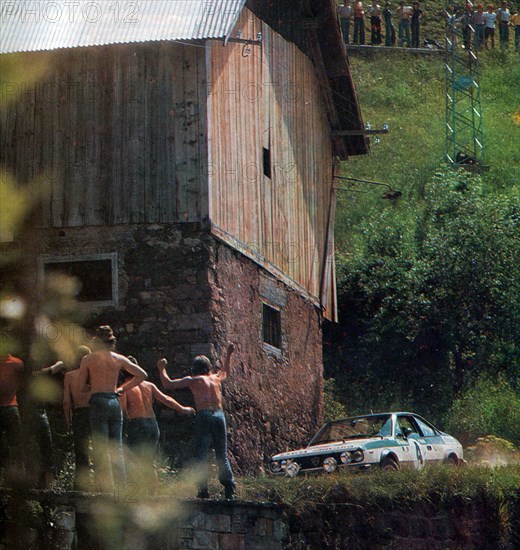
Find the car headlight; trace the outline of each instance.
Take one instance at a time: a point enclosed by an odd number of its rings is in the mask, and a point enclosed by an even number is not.
[[[281,469],[281,465],[279,461],[271,461],[270,465],[270,469],[272,473],[279,473]]]
[[[352,452],[351,455],[352,462],[354,462],[358,463],[363,461],[364,459],[364,454],[362,450],[359,449]]]
[[[326,474],[327,473],[331,473],[335,471],[337,466],[337,461],[332,457],[327,457],[323,462],[323,468]]]
[[[351,453],[345,451],[341,453],[340,457],[340,461],[344,464],[346,464],[352,461]]]

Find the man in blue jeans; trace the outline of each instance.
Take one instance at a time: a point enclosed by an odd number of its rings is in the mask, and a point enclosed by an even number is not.
[[[193,361],[193,369],[194,375],[172,380],[166,373],[167,360],[163,358],[158,361],[157,365],[163,385],[168,389],[190,389],[194,398],[197,413],[195,421],[196,454],[196,460],[206,469],[209,449],[213,444],[219,473],[219,480],[224,487],[226,499],[233,499],[235,491],[235,482],[227,454],[227,430],[226,421],[222,406],[222,388],[221,383],[228,377],[230,370],[230,360],[235,348],[233,344],[228,344],[226,356],[221,370],[213,374],[210,360],[205,355],[197,356]],[[199,486],[198,498],[208,498],[207,473]]]
[[[118,482],[122,484],[126,483],[126,471],[122,443],[122,411],[120,403],[120,395],[125,391],[137,385],[147,378],[146,372],[127,358],[114,352],[116,339],[110,326],[102,326],[97,329],[94,341],[97,350],[81,359],[78,385],[86,390],[88,381],[90,381],[90,418],[94,459],[94,471],[96,481],[104,491],[110,491],[115,488],[114,483]],[[127,371],[133,376],[118,387],[118,378],[121,370]]]

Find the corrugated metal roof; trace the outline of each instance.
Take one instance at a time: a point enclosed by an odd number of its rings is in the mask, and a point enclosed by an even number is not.
[[[246,1],[247,0],[3,0],[0,7],[0,53],[35,51],[110,44],[165,40],[184,40],[226,38],[231,31]]]

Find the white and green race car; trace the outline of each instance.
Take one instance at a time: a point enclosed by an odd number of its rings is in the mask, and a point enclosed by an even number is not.
[[[278,454],[272,457],[270,464],[270,473],[292,477],[300,473],[331,473],[340,468],[358,469],[362,470],[377,467],[387,470],[398,470],[402,468],[421,468],[428,463],[443,463],[458,465],[463,463],[463,447],[457,439],[437,429],[423,418],[413,413],[405,412],[390,412],[351,417],[326,423],[312,439],[306,448]]]

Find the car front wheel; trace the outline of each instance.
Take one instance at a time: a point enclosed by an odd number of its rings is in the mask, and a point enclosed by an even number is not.
[[[384,471],[396,471],[400,470],[400,466],[396,460],[390,457],[386,457],[381,463],[381,469]]]

